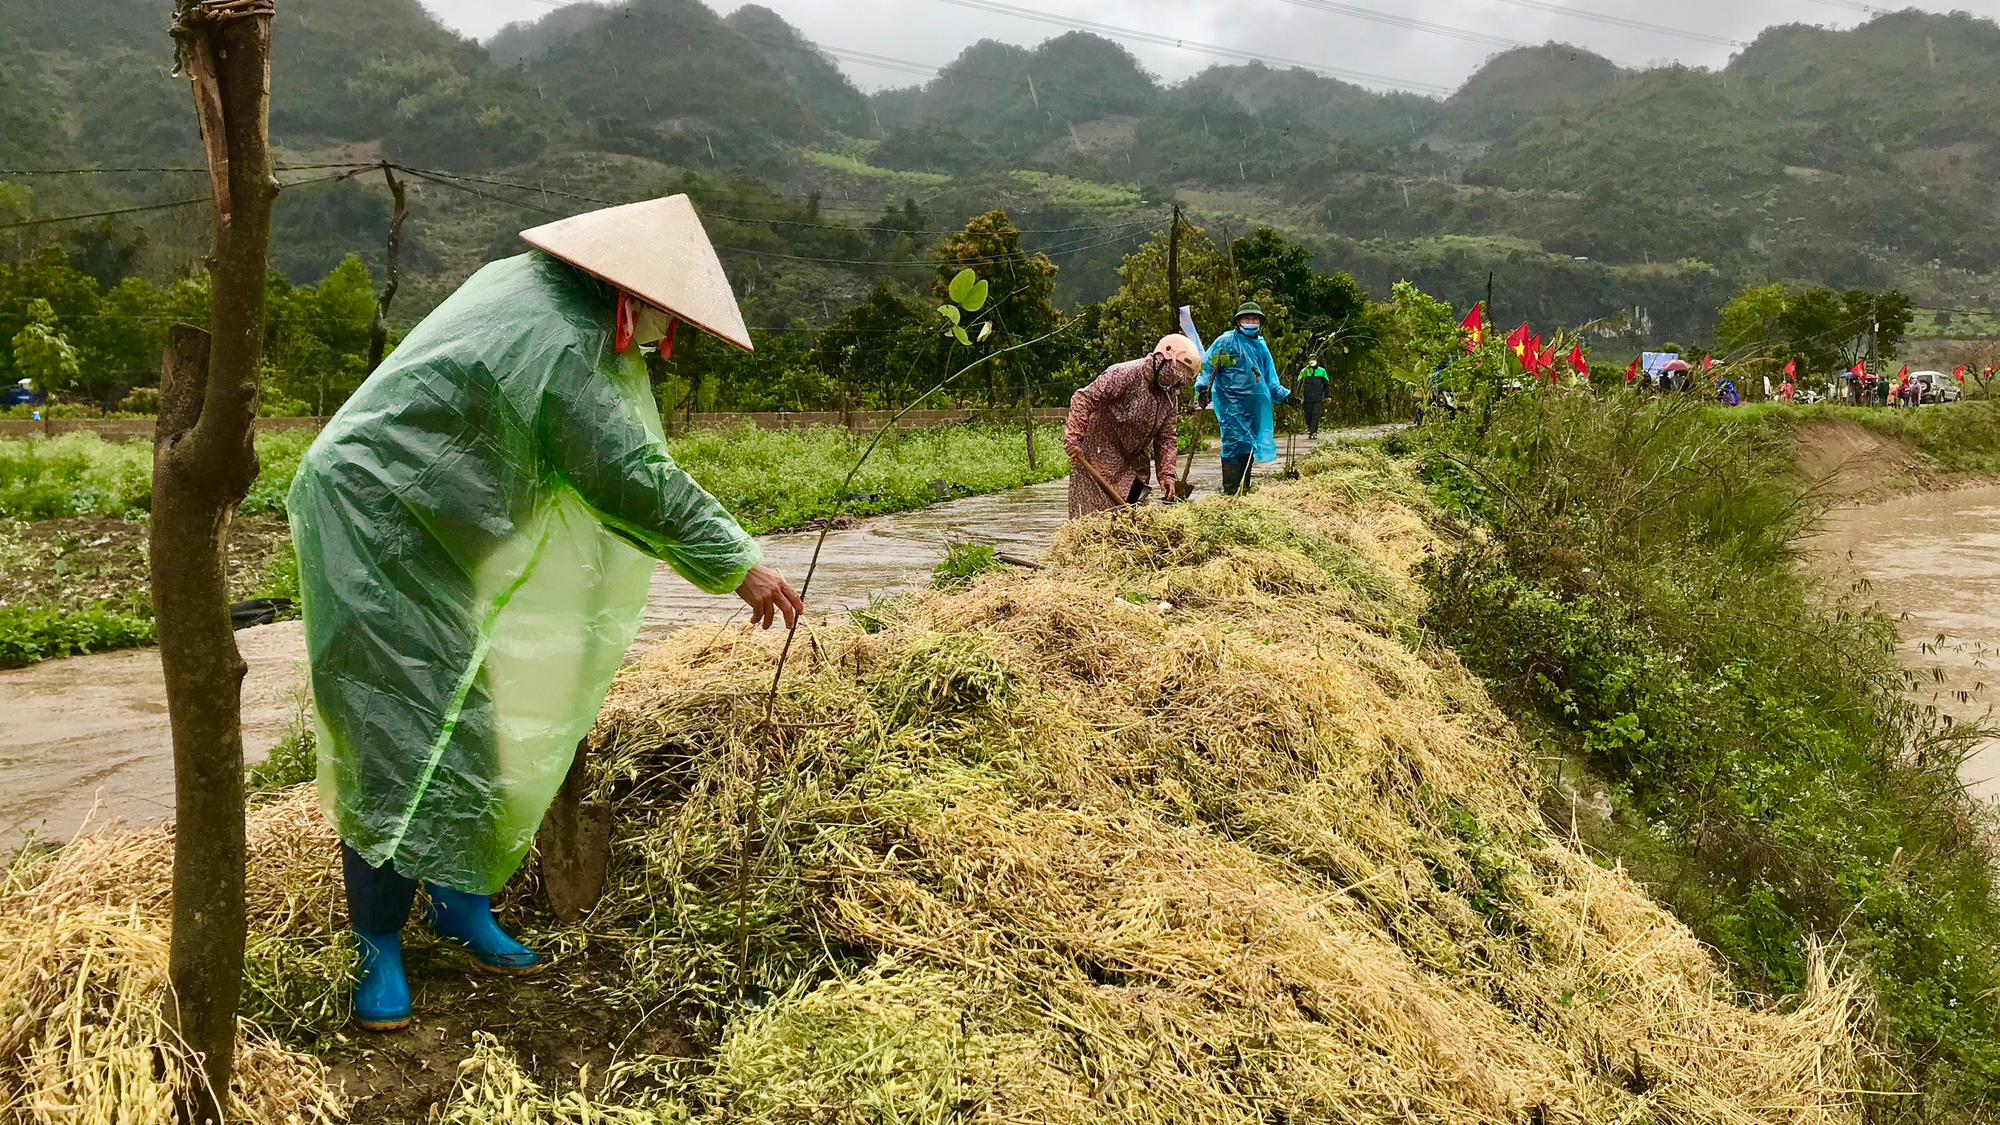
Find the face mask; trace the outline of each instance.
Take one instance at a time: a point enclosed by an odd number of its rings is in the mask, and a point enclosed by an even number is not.
[[[672,315],[649,305],[642,307],[635,319],[633,338],[635,343],[643,345],[652,345],[662,340],[674,322]]]
[[[1243,324],[1238,327],[1238,332],[1247,337],[1254,337],[1258,335],[1261,329],[1261,324]]]

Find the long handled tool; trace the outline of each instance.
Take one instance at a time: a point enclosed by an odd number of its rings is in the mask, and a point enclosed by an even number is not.
[[[1129,506],[1129,502],[1125,497],[1121,497],[1102,473],[1085,458],[1077,458],[1076,463],[1081,465],[1099,485],[1115,507],[1124,507]]]

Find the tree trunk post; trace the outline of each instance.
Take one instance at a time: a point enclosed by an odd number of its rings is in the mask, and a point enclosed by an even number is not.
[[[400,233],[409,214],[405,184],[395,176],[394,166],[384,162],[382,170],[393,197],[394,210],[386,240],[385,283],[378,300],[371,324],[370,354],[367,371],[372,374],[380,365],[385,355],[388,331],[387,317],[400,283]]]
[[[226,1118],[246,934],[244,884],[246,860],[240,690],[246,667],[236,646],[228,612],[226,543],[231,518],[258,472],[253,437],[266,309],[265,285],[272,205],[277,193],[268,144],[269,54],[273,0],[178,0],[173,31],[181,66],[191,78],[215,202],[213,251],[208,261],[213,293],[211,332],[182,324],[173,328],[162,372],[150,534],[151,584],[174,750],[176,799],[170,987],[164,1016],[189,1053],[179,1107],[183,1123],[220,1125]]]

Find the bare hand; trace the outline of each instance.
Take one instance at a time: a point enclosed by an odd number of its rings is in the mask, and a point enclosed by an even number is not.
[[[803,606],[803,599],[774,568],[760,564],[747,572],[736,593],[752,610],[752,624],[768,629],[774,624],[777,616],[782,615],[788,629],[795,627]]]

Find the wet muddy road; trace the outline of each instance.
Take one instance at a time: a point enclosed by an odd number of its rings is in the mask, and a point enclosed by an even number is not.
[[[172,814],[171,752],[162,679],[156,650],[147,649],[67,659],[0,673],[0,856],[29,839],[68,839],[88,818],[143,822]],[[962,499],[911,512],[872,518],[829,534],[809,596],[812,613],[840,612],[924,583],[951,543],[989,542],[1005,553],[1033,554],[1043,549],[1067,517],[1067,481],[1059,480],[999,494]],[[240,632],[237,638],[251,669],[244,696],[246,751],[251,761],[261,760],[299,716],[307,699],[302,628],[296,621]],[[640,645],[675,627],[740,618],[745,611],[737,598],[704,596],[662,566],[655,576]],[[768,561],[796,582],[805,574],[817,537],[813,532],[763,536]],[[1194,482],[1206,495],[1220,486],[1219,468],[1212,453],[1196,460]],[[1345,431],[1341,436],[1379,436],[1385,430]]]
[[[1992,709],[2000,694],[2000,485],[1914,494],[1832,513],[1825,532],[1810,543],[1814,565],[1844,585],[1867,580],[1867,596],[1898,617],[1906,664],[1916,669],[1941,668],[1944,682],[1924,687],[1920,698],[1962,721],[2000,718]],[[2000,742],[1988,743],[1968,761],[1961,775],[1970,789],[1984,799],[2000,798]]]

